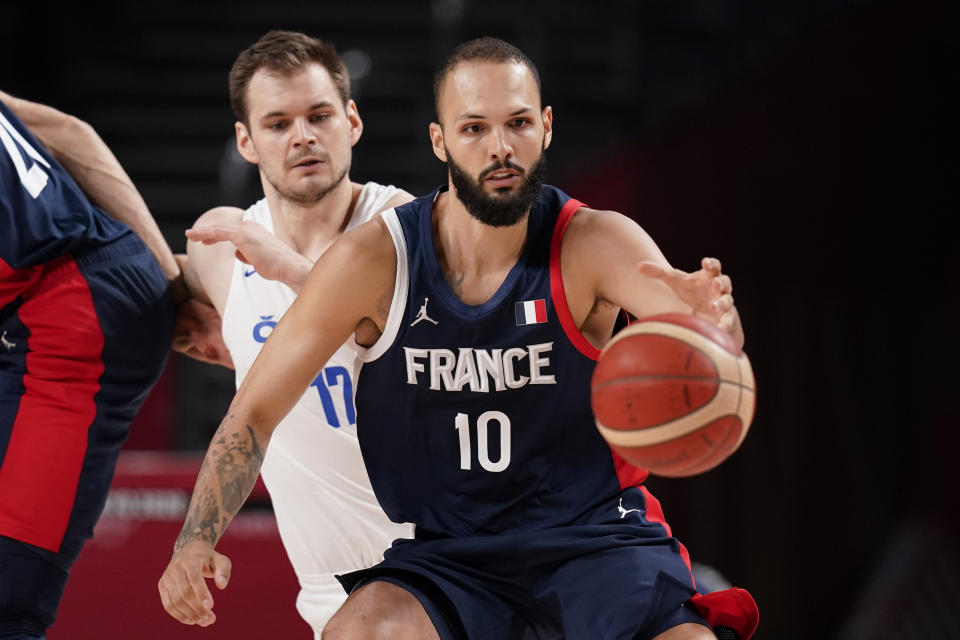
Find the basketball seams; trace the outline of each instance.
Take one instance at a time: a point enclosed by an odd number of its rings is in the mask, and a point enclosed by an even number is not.
[[[708,337],[701,334],[690,328],[665,322],[651,321],[642,321],[627,327],[614,336],[604,348],[604,352],[609,351],[613,345],[625,338],[639,334],[652,335],[658,335],[674,339],[684,343],[708,356],[717,353],[719,357],[708,358],[716,365],[721,380],[726,382],[741,381],[743,376],[739,362],[746,354],[734,355]]]
[[[714,377],[685,375],[681,374],[639,374],[634,376],[624,376],[613,379],[607,380],[595,384],[591,387],[595,391],[599,389],[624,383],[634,382],[652,379],[652,380],[675,381],[706,382],[723,383],[734,384],[738,386],[743,386],[740,381],[724,380]]]
[[[682,437],[698,429],[705,424],[727,416],[735,416],[742,420],[737,413],[725,413],[721,415],[712,415],[716,410],[716,405],[727,406],[733,404],[739,408],[743,394],[749,392],[738,384],[721,381],[716,393],[709,403],[689,413],[665,423],[635,430],[620,430],[606,426],[597,420],[597,425],[607,441],[614,445],[631,447],[655,445]],[[736,403],[732,394],[736,394]]]

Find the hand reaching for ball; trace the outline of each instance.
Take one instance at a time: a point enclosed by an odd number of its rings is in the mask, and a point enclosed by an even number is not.
[[[739,315],[734,304],[732,293],[732,282],[729,276],[723,273],[720,261],[714,258],[706,257],[701,260],[701,269],[692,273],[688,273],[676,268],[662,266],[653,262],[639,262],[638,269],[643,275],[660,280],[671,287],[680,300],[691,307],[696,315],[710,321],[733,336],[738,345],[742,347],[744,338],[739,319]]]

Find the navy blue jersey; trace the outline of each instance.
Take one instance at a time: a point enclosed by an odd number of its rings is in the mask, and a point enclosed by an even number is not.
[[[55,161],[6,105],[0,102],[0,273],[5,262],[8,269],[17,270],[36,266],[68,253],[74,254],[101,246],[132,232],[127,226],[113,219],[91,204],[69,174]]]
[[[547,528],[578,523],[591,508],[616,496],[624,486],[640,483],[646,474],[617,460],[596,429],[590,407],[589,384],[598,351],[572,325],[561,282],[559,247],[565,225],[582,204],[553,187],[545,186],[529,215],[527,246],[496,293],[485,303],[474,307],[463,302],[450,289],[439,266],[430,227],[435,192],[384,214],[398,248],[398,284],[385,333],[364,357],[356,398],[359,440],[377,499],[391,519],[416,523],[419,535],[461,536]]]

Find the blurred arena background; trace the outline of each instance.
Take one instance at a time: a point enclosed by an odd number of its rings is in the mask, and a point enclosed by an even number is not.
[[[210,3],[170,0],[163,3],[95,2],[55,8],[43,3],[5,3],[0,19],[0,89],[53,105],[87,120],[100,132],[137,184],[175,251],[184,250],[183,232],[202,211],[219,204],[246,206],[260,196],[256,173],[235,154],[225,78],[235,55],[271,27],[300,30],[334,43],[349,64],[365,131],[354,156],[353,179],[394,183],[420,196],[445,180],[444,166],[430,154],[426,127],[432,116],[431,73],[443,55],[464,38],[492,34],[516,43],[536,61],[556,117],[550,181],[594,207],[624,211],[648,230],[674,265],[692,271],[702,255],[717,255],[732,278],[758,383],[758,412],[747,442],[724,466],[696,478],[648,482],[694,559],[754,594],[762,613],[757,639],[960,638],[960,568],[955,391],[958,259],[948,217],[956,215],[956,164],[946,135],[958,110],[946,97],[956,71],[947,58],[956,41],[942,10],[933,0],[717,0],[565,2],[335,0]],[[205,447],[233,394],[233,374],[176,356],[133,428],[97,535],[76,566],[50,640],[127,637],[160,638],[310,637],[294,608],[295,580],[284,555],[261,485],[220,546],[234,561],[234,582],[216,597],[218,621],[211,629],[185,628],[164,615],[154,586],[169,556]]]

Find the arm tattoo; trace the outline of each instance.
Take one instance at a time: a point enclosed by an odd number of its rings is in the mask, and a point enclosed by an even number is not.
[[[215,545],[250,493],[259,474],[264,455],[251,426],[247,425],[243,428],[226,425],[234,417],[231,413],[222,422],[216,433],[204,459],[184,525],[174,547],[175,552],[191,541],[200,540]]]

